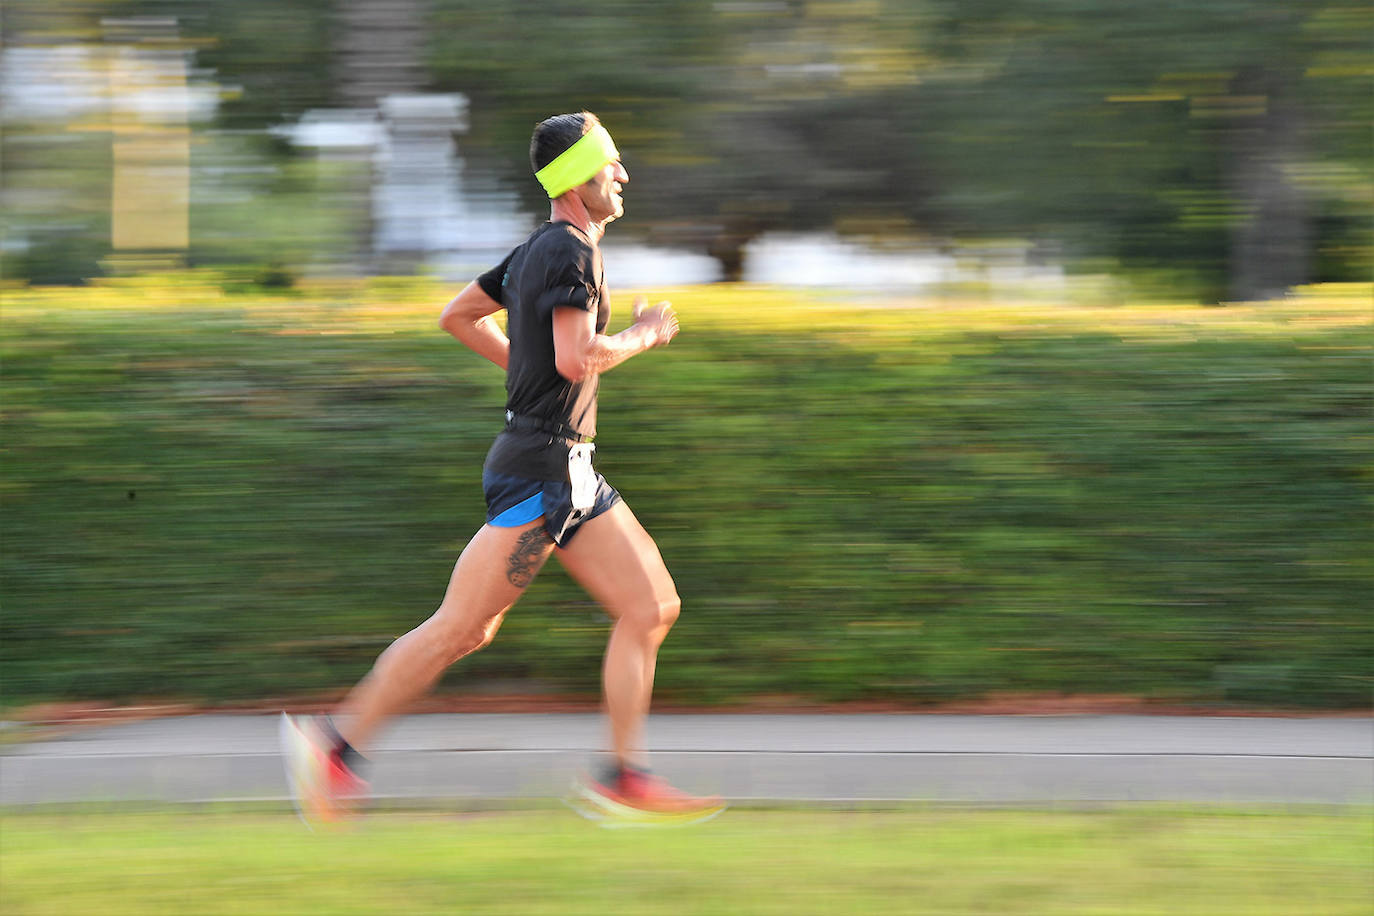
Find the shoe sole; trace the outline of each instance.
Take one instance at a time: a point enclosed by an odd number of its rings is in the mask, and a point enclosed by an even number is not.
[[[313,831],[314,827],[306,810],[301,788],[303,781],[302,774],[298,771],[307,764],[309,751],[301,747],[309,741],[289,715],[284,712],[280,716],[278,734],[287,786],[292,804],[301,822],[309,829]]]
[[[703,823],[716,817],[728,807],[728,803],[722,802],[699,809],[672,813],[647,811],[619,803],[591,789],[579,781],[574,783],[573,793],[563,801],[577,813],[607,829],[679,827]]]

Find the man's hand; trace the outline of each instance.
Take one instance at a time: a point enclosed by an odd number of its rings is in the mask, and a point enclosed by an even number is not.
[[[663,301],[652,307],[647,307],[647,300],[643,295],[635,297],[632,313],[633,324],[641,327],[652,335],[652,346],[666,345],[679,331],[678,319],[669,302]]]

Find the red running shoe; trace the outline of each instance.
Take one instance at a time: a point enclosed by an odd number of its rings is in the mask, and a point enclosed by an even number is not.
[[[584,815],[602,822],[604,826],[671,826],[698,823],[717,816],[728,806],[719,796],[699,797],[682,792],[646,770],[624,766],[603,779],[585,776],[575,786],[575,808]]]
[[[368,794],[368,784],[342,761],[340,754],[312,717],[293,717],[283,713],[280,720],[279,735],[288,783],[295,806],[302,819],[308,826],[316,822],[337,822],[354,813]]]

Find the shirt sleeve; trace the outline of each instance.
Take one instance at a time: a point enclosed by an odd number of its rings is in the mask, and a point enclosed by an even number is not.
[[[503,302],[502,293],[508,268],[514,252],[512,252],[498,265],[481,274],[476,281],[484,293],[490,298],[498,302]]]
[[[596,275],[596,250],[580,240],[569,238],[567,248],[560,252],[553,268],[549,271],[547,284],[538,297],[536,305],[541,314],[558,306],[564,306],[590,312],[597,311],[600,301],[600,290]]]

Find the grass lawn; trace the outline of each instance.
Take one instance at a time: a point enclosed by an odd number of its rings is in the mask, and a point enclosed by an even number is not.
[[[0,832],[0,906],[6,914],[289,913],[978,913],[1048,913],[1368,914],[1374,897],[1374,846],[1368,812],[1337,814],[1141,809],[1088,812],[929,810],[734,810],[708,825],[676,830],[606,832],[564,811],[375,814],[345,831],[311,835],[290,815],[214,809],[154,812],[9,813]]]

